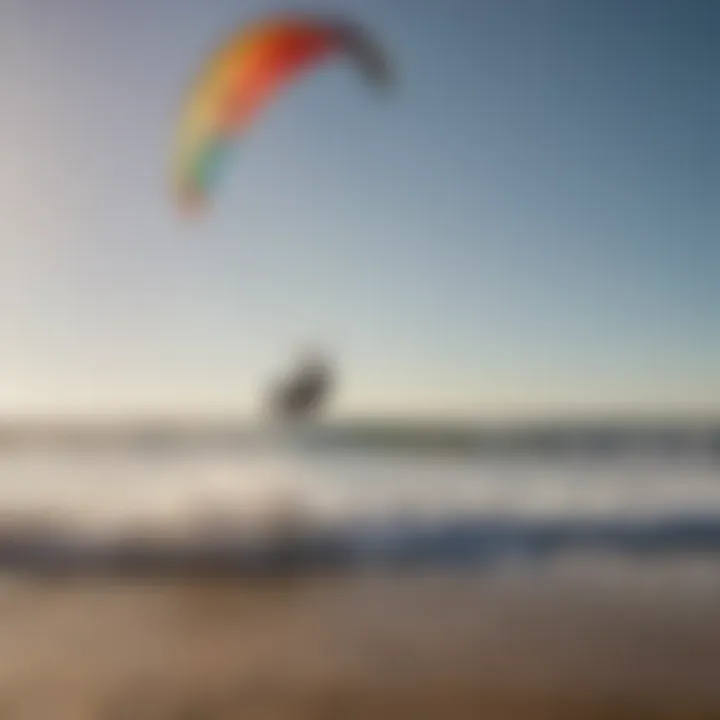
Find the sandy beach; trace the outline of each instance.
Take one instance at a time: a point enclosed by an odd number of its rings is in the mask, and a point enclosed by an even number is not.
[[[278,579],[261,581],[169,579],[155,582],[4,577],[0,586],[0,717],[42,720],[240,718],[251,720],[318,718],[621,718],[720,718],[720,569],[712,560],[583,562],[477,572]]]

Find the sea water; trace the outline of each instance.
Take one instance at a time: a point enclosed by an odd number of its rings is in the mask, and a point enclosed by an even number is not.
[[[59,562],[64,558],[127,559],[129,551],[133,559],[192,556],[205,563],[222,554],[225,564],[242,569],[243,563],[270,564],[293,548],[295,562],[329,564],[342,567],[394,564],[502,562],[541,559],[563,553],[648,554],[720,552],[720,466],[716,453],[702,450],[667,452],[667,448],[636,448],[631,452],[574,452],[528,453],[515,450],[466,452],[439,447],[398,447],[394,451],[360,442],[346,444],[286,438],[258,443],[202,442],[153,447],[138,445],[4,447],[0,452],[0,563]]]

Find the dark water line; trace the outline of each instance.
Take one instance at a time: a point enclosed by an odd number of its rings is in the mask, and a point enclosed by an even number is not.
[[[542,563],[563,554],[590,552],[610,555],[647,557],[689,553],[720,554],[720,517],[694,517],[621,521],[461,521],[430,526],[412,522],[388,524],[358,524],[335,530],[311,530],[278,532],[275,536],[245,540],[206,538],[178,541],[129,537],[106,543],[86,541],[55,533],[18,533],[0,538],[0,569],[22,573],[55,575],[78,574],[148,577],[174,575],[224,575],[244,577],[359,571],[372,568],[405,569],[462,566],[479,568],[510,562]]]

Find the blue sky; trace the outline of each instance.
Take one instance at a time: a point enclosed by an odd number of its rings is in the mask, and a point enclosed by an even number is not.
[[[168,197],[168,156],[179,99],[205,53],[234,25],[284,6],[259,0],[3,0],[0,10],[0,198],[0,412],[251,411],[263,383],[308,339],[335,351],[342,373],[337,413],[487,416],[584,412],[694,413],[720,411],[720,84],[720,3],[660,0],[339,0],[289,6],[344,12],[370,26],[396,59],[401,83],[394,97],[376,99],[343,62],[327,66],[286,91],[244,140],[207,218],[195,226],[182,223]]]

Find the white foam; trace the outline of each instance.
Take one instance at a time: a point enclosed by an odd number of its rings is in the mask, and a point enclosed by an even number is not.
[[[57,522],[79,531],[107,534],[135,531],[174,533],[209,524],[250,528],[275,517],[282,508],[292,507],[295,513],[316,522],[341,523],[350,518],[383,519],[392,516],[440,518],[450,516],[508,519],[615,519],[671,515],[714,514],[720,518],[720,475],[717,465],[687,462],[672,464],[655,459],[591,462],[455,459],[368,456],[360,454],[333,457],[209,451],[161,455],[120,453],[18,452],[0,454],[0,517],[6,520],[32,519]]]

